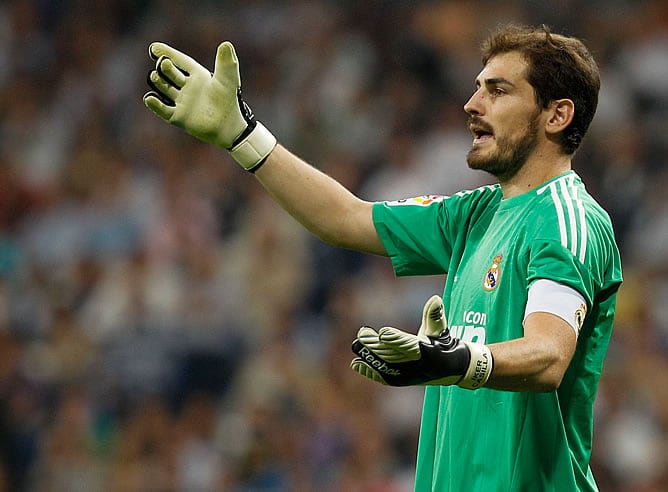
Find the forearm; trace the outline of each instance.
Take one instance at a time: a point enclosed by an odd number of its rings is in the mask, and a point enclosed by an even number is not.
[[[557,390],[574,354],[577,340],[571,328],[558,318],[546,313],[534,313],[527,320],[524,337],[517,339],[489,345],[494,361],[494,370],[486,386],[495,389],[511,391],[529,391],[540,392]]]
[[[557,361],[554,355],[543,351],[534,351],[521,339],[489,345],[494,359],[494,370],[485,387],[501,390],[512,391],[551,391],[557,388],[561,379],[550,371]]]
[[[375,229],[372,217],[372,203],[361,200],[332,178],[302,160],[278,144],[255,174],[256,178],[275,200],[282,207],[307,229],[322,240],[332,245],[382,255],[387,255]]]

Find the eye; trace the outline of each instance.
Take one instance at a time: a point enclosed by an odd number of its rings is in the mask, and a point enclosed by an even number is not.
[[[495,96],[502,96],[506,94],[505,90],[499,87],[495,87],[491,90],[491,94]]]

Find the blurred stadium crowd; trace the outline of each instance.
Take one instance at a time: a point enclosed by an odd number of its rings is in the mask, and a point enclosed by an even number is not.
[[[662,0],[439,2],[290,0],[217,1],[125,0],[9,0],[0,6],[0,491],[182,491],[309,491],[396,492],[411,490],[422,393],[419,388],[386,389],[358,377],[349,368],[349,344],[360,324],[417,326],[425,298],[442,290],[443,278],[395,279],[388,261],[326,246],[307,234],[222,152],[200,143],[155,118],[140,102],[150,64],[146,46],[155,39],[170,43],[211,67],[218,42],[233,40],[241,62],[245,98],[280,141],[367,199],[392,199],[427,194],[447,194],[489,182],[490,177],[467,170],[464,157],[470,145],[463,108],[480,67],[478,43],[499,22],[547,23],[556,31],[583,37],[601,63],[603,82],[598,114],[574,166],[614,219],[627,279],[620,294],[617,322],[598,397],[592,465],[602,491],[666,491],[668,479],[668,155],[668,3]]]

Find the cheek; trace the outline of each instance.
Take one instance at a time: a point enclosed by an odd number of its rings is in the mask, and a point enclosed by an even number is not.
[[[531,115],[524,115],[520,116],[516,114],[512,115],[509,114],[504,117],[500,117],[494,127],[495,129],[495,138],[500,142],[517,142],[525,138],[535,122]]]

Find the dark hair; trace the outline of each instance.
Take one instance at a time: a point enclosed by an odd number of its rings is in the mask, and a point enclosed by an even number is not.
[[[551,33],[550,29],[544,25],[539,28],[528,27],[511,24],[498,28],[481,46],[483,66],[496,55],[512,52],[519,52],[528,64],[527,80],[534,89],[537,102],[542,108],[547,108],[552,101],[565,98],[572,100],[575,106],[573,121],[563,132],[561,138],[562,148],[566,154],[573,154],[579,146],[595,114],[600,86],[600,76],[597,64],[583,43],[577,38]]]

